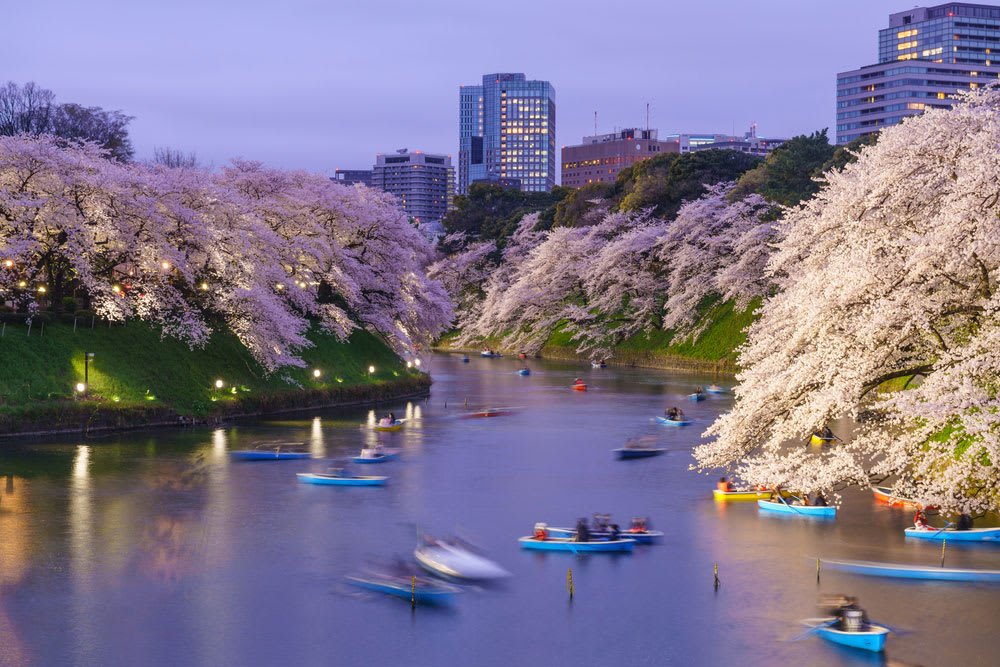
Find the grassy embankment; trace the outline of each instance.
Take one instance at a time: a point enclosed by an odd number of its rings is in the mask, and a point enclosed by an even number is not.
[[[682,336],[674,343],[675,331],[655,330],[650,335],[640,334],[627,339],[615,347],[614,355],[609,361],[614,364],[661,368],[697,370],[716,370],[730,373],[736,370],[736,349],[746,341],[746,329],[754,320],[753,312],[760,303],[755,300],[747,310],[737,310],[733,301],[711,305],[703,309],[702,321],[697,328],[700,332],[697,337]],[[577,343],[571,340],[571,334],[558,330],[549,338],[540,355],[546,357],[573,360],[580,358],[576,353]],[[441,339],[437,346],[448,348],[449,342],[458,333],[452,333]],[[497,349],[502,349],[498,341],[485,341]]]
[[[236,338],[228,333],[215,333],[205,348],[192,350],[176,339],[161,339],[157,330],[140,323],[109,327],[98,322],[92,330],[81,321],[75,333],[72,324],[34,324],[29,337],[26,325],[7,323],[0,345],[0,433],[137,426],[150,423],[170,423],[230,415],[271,412],[303,407],[378,400],[425,391],[430,382],[426,375],[409,372],[402,361],[379,339],[365,331],[356,331],[346,343],[319,331],[309,334],[316,346],[303,352],[306,368],[289,368],[268,376]],[[76,395],[75,385],[84,380],[84,353],[95,354],[90,363],[87,398]],[[224,387],[216,389],[215,380],[222,380]],[[377,370],[369,376],[368,366]]]

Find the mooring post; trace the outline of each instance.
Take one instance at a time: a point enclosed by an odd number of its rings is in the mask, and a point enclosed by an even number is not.
[[[411,581],[411,607],[415,607],[415,597],[416,577],[417,576],[413,575]]]
[[[716,562],[714,565],[714,587],[716,591],[720,587],[720,581],[718,575],[718,565]]]
[[[947,541],[945,537],[942,541],[941,559],[941,563],[940,566],[944,568],[945,555],[946,545]]]
[[[816,560],[816,579],[818,585],[820,581],[820,560],[818,557]]]
[[[573,581],[572,572],[572,568],[569,568],[567,575],[567,591],[568,589],[570,599],[572,600],[575,592],[575,587]]]

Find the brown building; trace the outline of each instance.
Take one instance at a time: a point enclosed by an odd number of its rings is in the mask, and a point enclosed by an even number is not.
[[[561,185],[578,188],[589,183],[604,182],[614,183],[620,171],[636,162],[663,153],[671,152],[676,153],[680,152],[680,144],[678,140],[662,141],[657,140],[657,130],[647,130],[630,128],[608,134],[584,137],[582,145],[562,146]]]

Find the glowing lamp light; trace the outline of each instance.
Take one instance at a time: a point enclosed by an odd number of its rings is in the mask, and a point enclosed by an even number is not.
[[[407,368],[411,368],[412,366],[412,362],[408,361],[407,362]]]
[[[118,293],[122,292],[120,286],[116,285],[115,284],[112,288],[113,292]]]
[[[208,290],[208,286],[209,287],[207,283],[203,282],[200,286],[201,290],[205,291]]]
[[[82,393],[85,391],[86,387],[87,386],[83,383],[81,382],[76,384],[75,388],[78,393]]]
[[[23,288],[27,285],[25,281],[20,281],[18,284],[19,287]]]
[[[369,366],[368,369],[368,373],[371,374],[375,372],[375,367],[373,366]]]
[[[416,359],[414,362],[417,367],[418,367],[422,364],[421,363],[420,359]]]
[[[161,263],[161,265],[164,270],[168,270],[170,267],[170,266],[169,262],[165,261]]]
[[[39,286],[38,288],[38,292],[43,293],[44,293],[47,291],[45,286]]]
[[[281,290],[284,288],[284,284],[278,283],[276,285],[276,289]]]
[[[215,386],[218,390],[222,388],[224,384],[222,380],[218,378],[215,382]]]
[[[9,259],[4,261],[4,266],[8,268],[12,267],[13,265],[13,261]]]
[[[321,372],[319,369],[315,369],[314,368],[313,373],[314,378],[318,378],[321,376]]]

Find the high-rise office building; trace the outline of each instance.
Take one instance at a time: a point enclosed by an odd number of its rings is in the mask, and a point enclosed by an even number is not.
[[[401,204],[407,214],[419,223],[428,224],[440,221],[451,207],[454,191],[454,173],[450,155],[430,154],[403,149],[391,154],[378,154],[372,175],[372,186],[398,196]]]
[[[459,193],[467,193],[470,182],[500,179],[519,179],[523,191],[550,191],[555,185],[556,167],[555,120],[555,90],[549,82],[529,80],[522,73],[496,73],[483,75],[481,85],[461,86],[459,93]]]
[[[602,182],[614,183],[620,171],[638,161],[649,158],[664,152],[679,153],[679,145],[677,141],[658,141],[657,130],[628,128],[612,133],[583,137],[583,144],[572,146],[563,146],[561,150],[561,185],[578,188],[591,183]]]
[[[998,82],[1000,75],[1000,21],[1000,7],[965,3],[949,3],[930,7],[918,7],[889,15],[889,27],[879,31],[879,63],[837,74],[837,144],[843,144],[931,108],[950,107],[949,97],[959,91]]]

